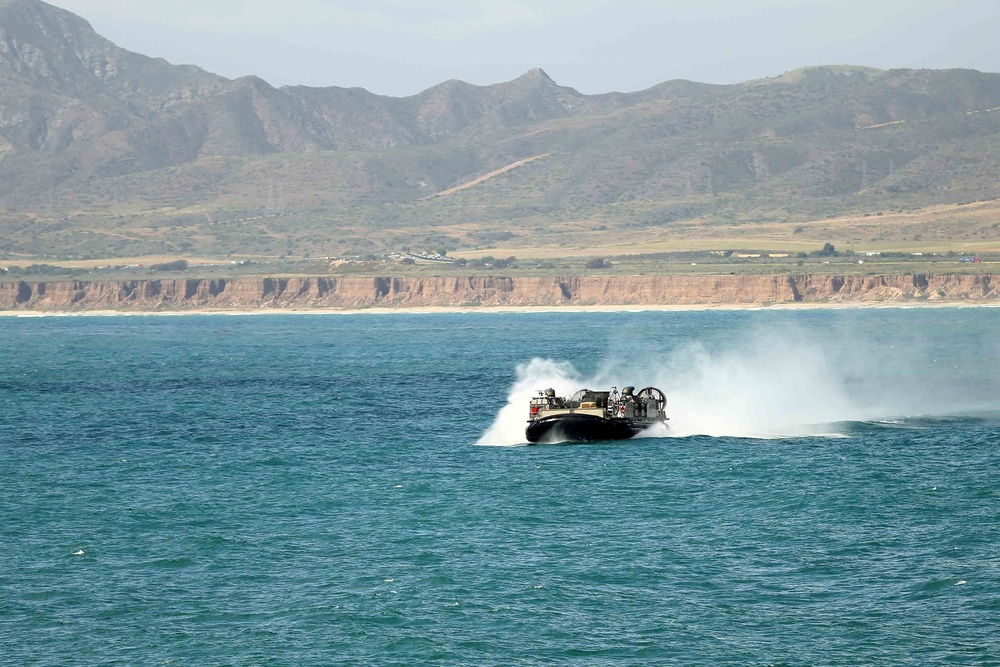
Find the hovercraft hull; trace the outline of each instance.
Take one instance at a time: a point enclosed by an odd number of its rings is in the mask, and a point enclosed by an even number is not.
[[[640,426],[624,419],[609,419],[592,415],[571,413],[555,415],[533,421],[526,427],[526,438],[529,443],[570,441],[587,442],[628,439],[640,432],[646,425]]]

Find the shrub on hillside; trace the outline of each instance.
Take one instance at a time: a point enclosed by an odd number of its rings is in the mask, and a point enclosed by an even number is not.
[[[821,250],[811,252],[809,256],[818,257],[830,257],[839,256],[839,254],[836,250],[834,244],[827,242]]]
[[[187,270],[189,265],[187,260],[182,259],[169,262],[150,265],[150,271],[183,271]]]

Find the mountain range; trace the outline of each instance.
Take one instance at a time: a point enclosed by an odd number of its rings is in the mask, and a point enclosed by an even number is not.
[[[334,254],[376,252],[408,247],[456,249],[495,244],[569,246],[600,232],[640,240],[721,228],[787,225],[789,234],[805,222],[850,215],[1000,198],[1000,75],[968,70],[882,70],[849,66],[810,67],[767,79],[729,86],[670,81],[640,92],[585,95],[555,82],[539,68],[512,81],[484,87],[451,80],[407,98],[385,97],[357,88],[273,87],[255,76],[229,80],[193,66],[178,66],[121,49],[96,33],[83,18],[38,0],[0,0],[0,257],[115,257],[180,253],[208,255]],[[996,225],[968,228],[960,221],[923,234],[999,236]]]

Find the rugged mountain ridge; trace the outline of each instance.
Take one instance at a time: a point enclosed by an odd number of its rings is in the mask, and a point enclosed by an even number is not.
[[[104,161],[105,175],[158,164],[176,165],[198,157],[320,150],[361,150],[428,143],[470,132],[482,133],[609,107],[611,100],[593,99],[559,86],[538,68],[513,81],[486,88],[451,80],[406,99],[378,96],[362,89],[290,87],[275,88],[253,75],[230,81],[192,66],[176,66],[122,49],[97,34],[85,19],[38,0],[4,0],[0,5],[0,78],[6,89],[0,98],[0,129],[11,149],[60,154],[97,140],[102,153],[136,153],[137,163]],[[180,131],[186,150],[172,150],[166,135]]]
[[[623,305],[749,305],[808,303],[1000,302],[1000,275],[769,276],[624,276],[530,277],[474,276],[460,277],[334,277],[155,280],[96,282],[0,282],[0,310],[80,311],[102,309],[137,311],[201,309],[420,307]]]
[[[178,66],[121,49],[94,32],[86,20],[39,0],[0,0],[0,253],[97,257],[174,253],[335,254],[372,252],[419,242],[454,248],[476,244],[467,224],[487,233],[527,229],[534,236],[560,234],[560,225],[580,222],[669,233],[677,221],[735,225],[771,220],[819,219],[842,213],[1000,198],[995,172],[1000,168],[1000,75],[966,70],[878,70],[860,67],[817,67],[727,87],[673,80],[640,92],[584,95],[535,69],[512,81],[485,87],[450,80],[408,98],[391,98],[356,88],[274,87],[255,76],[229,80],[192,66]],[[538,155],[546,157],[448,197],[428,197]],[[262,224],[247,219],[280,215],[285,219]]]

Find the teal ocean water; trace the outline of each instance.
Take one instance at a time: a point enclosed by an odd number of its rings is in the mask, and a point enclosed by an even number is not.
[[[0,318],[0,665],[1000,665],[1000,308],[904,310],[358,315]],[[668,394],[672,431],[623,442],[523,447],[524,397],[538,388],[660,385]]]

